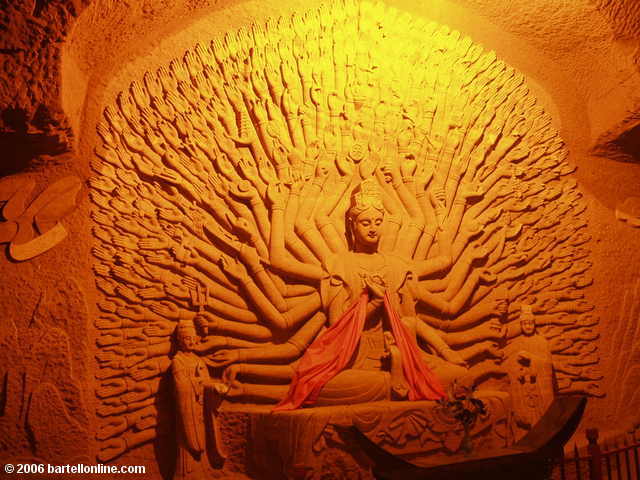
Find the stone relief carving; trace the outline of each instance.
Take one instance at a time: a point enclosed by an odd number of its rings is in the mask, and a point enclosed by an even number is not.
[[[18,322],[10,318],[4,318],[0,328],[0,377],[3,383],[0,392],[2,411],[0,418],[0,454],[17,453],[53,462],[65,455],[71,458],[88,458],[90,445],[89,422],[82,385],[85,374],[82,363],[86,357],[86,345],[82,344],[83,334],[74,339],[70,332],[82,334],[82,328],[88,323],[84,295],[75,282],[65,281],[56,289],[48,289],[42,293],[31,318]]]
[[[639,416],[633,409],[629,409],[628,405],[640,397],[640,378],[638,374],[638,370],[633,363],[640,353],[638,342],[640,334],[638,330],[638,320],[640,313],[640,279],[636,279],[624,286],[624,295],[617,314],[620,323],[611,333],[612,350],[620,353],[608,360],[606,366],[613,372],[612,377],[608,380],[611,384],[620,386],[621,393],[618,397],[608,396],[605,400],[605,408],[609,415],[610,421],[616,425],[625,426],[631,425],[637,436],[639,421]]]
[[[521,313],[519,335],[505,347],[505,368],[509,373],[514,414],[516,423],[530,429],[544,413],[553,400],[555,392],[555,380],[552,355],[548,340],[536,331],[536,321],[530,305],[523,305]]]
[[[530,402],[565,393],[600,395],[594,313],[582,290],[591,283],[583,205],[562,140],[518,73],[456,31],[376,4],[349,2],[244,28],[194,48],[179,58],[133,82],[103,113],[91,187],[96,285],[102,294],[97,319],[99,413],[109,434],[99,457],[105,461],[155,437],[155,397],[168,396],[160,379],[173,375],[177,411],[184,416],[183,401],[189,394],[199,397],[188,406],[197,417],[209,409],[199,402],[207,389],[216,404],[278,404],[277,411],[308,405],[349,405],[376,401],[438,399],[453,380],[515,400],[527,428],[542,414]],[[200,451],[183,424],[179,450],[193,461]],[[187,352],[173,336],[177,325],[189,323],[191,343]],[[186,394],[180,384],[197,375],[198,387]],[[177,368],[188,355],[189,374],[177,374]],[[533,376],[540,379],[540,392],[529,389]],[[308,372],[321,367],[323,380]],[[533,333],[525,318],[536,318]],[[224,458],[224,444],[216,452]]]
[[[622,203],[616,206],[615,215],[617,219],[630,225],[635,228],[640,228],[640,197],[629,197]]]
[[[17,261],[24,261],[35,257],[49,250],[66,238],[67,232],[60,220],[75,209],[78,195],[82,186],[82,182],[78,177],[70,176],[60,179],[48,187],[30,202],[28,200],[36,185],[35,181],[23,174],[3,178],[0,182],[0,202],[2,216],[5,221],[0,224],[0,243],[9,243],[9,257]]]

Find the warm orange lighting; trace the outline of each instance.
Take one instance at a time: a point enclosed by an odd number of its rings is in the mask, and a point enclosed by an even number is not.
[[[593,351],[572,350],[559,360],[558,350],[581,341],[594,320],[580,290],[587,285],[586,236],[580,232],[581,196],[566,175],[572,172],[563,143],[526,85],[524,76],[456,31],[376,3],[349,2],[256,25],[194,47],[185,56],[140,77],[109,106],[97,130],[103,141],[93,166],[99,177],[92,182],[97,287],[102,291],[101,307],[140,321],[152,319],[163,327],[140,335],[161,337],[165,349],[154,350],[153,366],[135,364],[123,383],[107,381],[98,389],[103,411],[111,412],[111,398],[123,395],[136,402],[141,388],[149,399],[159,394],[158,375],[170,369],[174,383],[175,408],[180,418],[178,475],[190,461],[205,469],[200,441],[205,435],[203,396],[207,388],[231,404],[261,401],[289,411],[308,404],[330,406],[399,400],[393,411],[402,416],[408,400],[439,400],[462,385],[487,391],[491,413],[476,425],[495,442],[504,440],[487,422],[518,418],[519,437],[532,427],[559,393],[599,394],[598,371],[570,368],[565,361],[594,362]],[[292,417],[292,440],[319,436],[309,410]],[[439,425],[425,441],[440,463],[449,459],[440,449],[447,430]],[[101,334],[98,344],[105,351],[129,332],[128,326]],[[127,435],[126,449],[134,447],[155,435],[144,429]],[[105,441],[98,458],[107,462],[125,451]],[[217,456],[226,456],[218,422],[210,426]],[[561,345],[549,333],[549,326],[564,328]],[[178,324],[179,340],[172,350],[170,333]],[[436,419],[439,410],[432,404],[422,410]],[[317,462],[305,449],[301,464]]]

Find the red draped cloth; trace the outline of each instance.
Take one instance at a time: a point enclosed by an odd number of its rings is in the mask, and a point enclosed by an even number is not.
[[[397,345],[401,353],[403,372],[410,389],[409,392],[409,400],[437,400],[445,397],[445,392],[439,381],[435,375],[422,359],[420,350],[414,338],[407,329],[397,313],[392,307],[387,294],[385,292],[384,301],[385,309],[390,321],[394,338]]]
[[[310,345],[301,359],[295,371],[288,394],[274,409],[274,411],[292,410],[304,405],[313,405],[325,384],[346,367],[358,345],[364,326],[368,301],[368,295],[365,290],[360,296],[339,319]],[[409,387],[409,400],[436,400],[444,397],[445,393],[437,378],[424,362],[421,357],[419,348],[397,313],[393,309],[386,293],[383,302],[390,321],[394,338],[401,353],[403,372]]]

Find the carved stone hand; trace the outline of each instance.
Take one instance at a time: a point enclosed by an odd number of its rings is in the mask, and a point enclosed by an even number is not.
[[[284,205],[286,197],[284,192],[280,183],[272,183],[268,185],[267,194],[267,199],[273,208],[284,208]]]
[[[237,350],[222,350],[215,353],[210,356],[210,362],[215,365],[219,367],[225,366],[240,361],[240,356]]]
[[[248,277],[247,272],[243,265],[236,260],[234,260],[229,257],[225,256],[221,256],[219,263],[222,270],[230,277],[234,280],[238,282],[244,282]]]

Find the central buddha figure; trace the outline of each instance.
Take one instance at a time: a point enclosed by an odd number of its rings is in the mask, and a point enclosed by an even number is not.
[[[286,193],[281,187],[271,186],[267,194],[272,206],[270,253],[271,266],[286,275],[319,284],[319,293],[308,296],[304,310],[312,313],[317,301],[319,311],[301,326],[286,343],[218,351],[210,359],[214,366],[229,365],[217,390],[229,397],[255,397],[279,402],[275,410],[285,410],[314,405],[321,406],[350,404],[394,399],[436,400],[444,397],[447,385],[454,379],[472,382],[478,366],[468,371],[465,358],[478,354],[478,347],[457,352],[451,349],[437,331],[416,316],[416,303],[420,300],[446,313],[457,310],[477,284],[478,279],[468,279],[452,301],[427,291],[420,292],[419,279],[449,269],[452,263],[450,245],[443,245],[439,256],[421,261],[403,258],[391,253],[382,253],[379,248],[385,227],[385,210],[378,182],[373,178],[362,181],[351,196],[351,203],[346,213],[347,251],[336,253],[328,247],[340,235],[327,216],[323,222],[322,207],[316,213],[317,230],[300,228],[302,238],[321,259],[321,266],[298,261],[285,250],[285,215]],[[266,313],[274,310],[269,300],[251,285],[250,276],[239,273],[239,263],[233,265],[223,260],[223,269],[242,282],[255,304]],[[290,329],[303,322],[305,314],[295,307],[281,316],[283,326]],[[257,254],[243,248],[240,256],[255,275],[260,269]],[[238,376],[254,379],[263,377],[269,384],[242,383]],[[258,363],[293,360],[289,365],[262,365]],[[273,384],[290,380],[290,386]],[[290,195],[296,196],[295,186]]]
[[[104,433],[99,458],[106,462],[165,431],[160,413],[155,421],[155,408],[165,408],[164,375],[172,368],[176,410],[180,415],[180,476],[193,478],[206,449],[200,434],[226,433],[208,463],[215,465],[226,455],[244,469],[235,448],[242,443],[264,457],[267,472],[275,451],[300,475],[299,467],[337,462],[336,450],[314,459],[291,457],[290,452],[316,452],[315,442],[330,416],[384,410],[403,419],[415,408],[421,418],[435,418],[442,409],[430,402],[386,402],[442,398],[454,381],[496,400],[481,429],[504,441],[509,435],[493,426],[511,422],[510,393],[523,398],[527,392],[510,384],[518,376],[509,371],[509,352],[520,343],[519,315],[529,307],[538,319],[541,337],[562,351],[548,362],[528,367],[528,378],[558,372],[558,392],[592,394],[598,388],[593,327],[597,320],[580,290],[590,284],[583,203],[563,141],[527,84],[524,76],[456,30],[380,3],[341,1],[311,11],[261,20],[197,45],[156,70],[152,68],[121,91],[98,120],[90,190],[96,301],[98,412]],[[398,431],[379,422],[381,439],[388,433],[398,445],[419,430],[416,449],[450,451],[450,422],[401,420]],[[530,425],[540,412],[515,399],[523,412],[515,412]],[[351,478],[351,465],[341,474],[317,473],[318,477]],[[298,410],[302,406],[351,405],[356,407]],[[270,408],[293,411],[270,415]],[[259,439],[266,448],[253,448]]]

